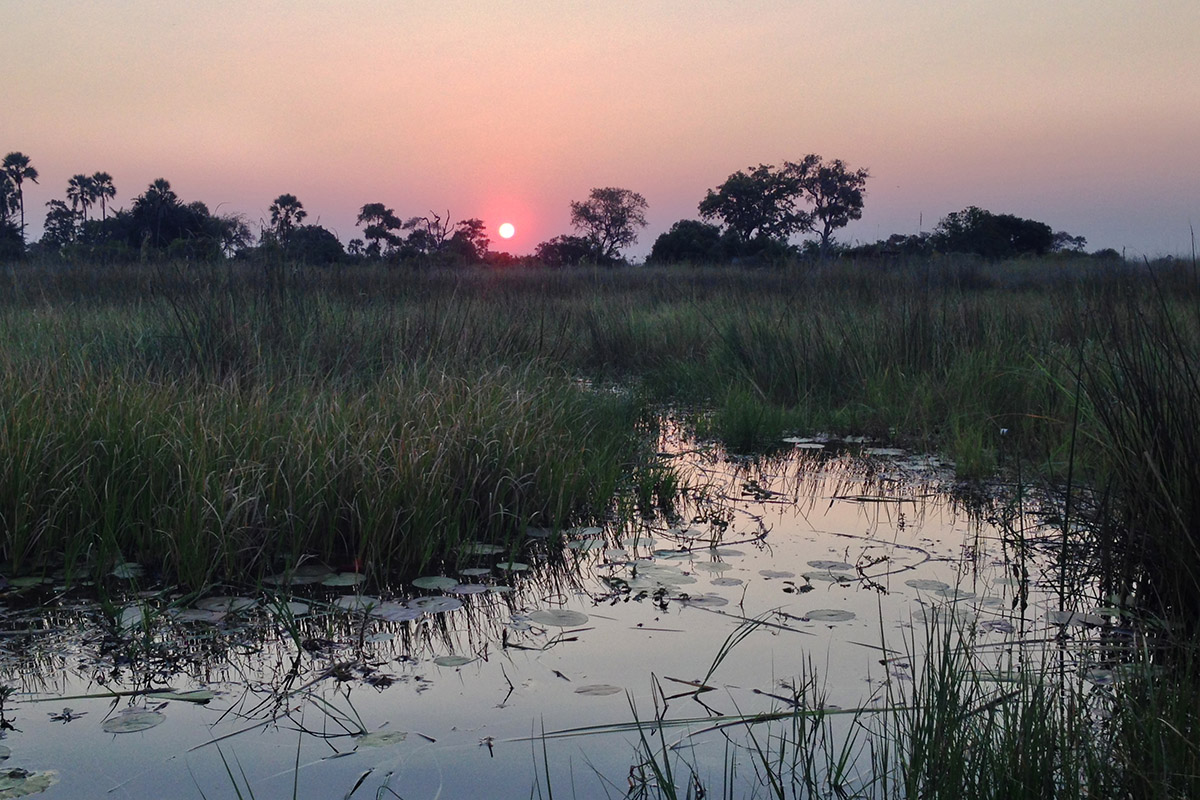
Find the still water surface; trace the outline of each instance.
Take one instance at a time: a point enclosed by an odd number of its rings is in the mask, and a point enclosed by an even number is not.
[[[0,683],[14,690],[4,705],[5,769],[53,775],[48,797],[179,798],[254,796],[259,798],[402,797],[499,797],[624,795],[638,735],[618,727],[637,719],[696,719],[690,726],[669,729],[669,742],[683,741],[690,764],[719,776],[729,756],[725,731],[706,730],[705,718],[785,710],[799,682],[815,678],[829,705],[850,708],[882,703],[887,682],[909,681],[930,619],[970,623],[1000,670],[1016,650],[1010,643],[1054,635],[1046,616],[1058,607],[1040,585],[1037,561],[1016,563],[1011,541],[982,515],[956,498],[949,468],[935,459],[853,445],[799,440],[778,459],[732,461],[717,449],[664,440],[663,449],[690,487],[674,518],[560,532],[533,530],[516,552],[467,554],[444,570],[451,581],[361,595],[353,577],[310,564],[262,589],[195,601],[151,586],[138,593],[136,567],[121,600],[103,605],[42,585],[11,590],[4,609]],[[556,735],[580,727],[598,727],[586,736]]]

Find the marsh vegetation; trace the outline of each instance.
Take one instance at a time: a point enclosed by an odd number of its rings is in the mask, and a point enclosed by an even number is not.
[[[564,547],[531,559],[529,531],[603,530],[599,551],[618,549],[638,525],[683,531],[697,514],[693,481],[663,449],[664,418],[689,441],[718,442],[724,453],[768,459],[829,437],[869,436],[875,445],[941,453],[975,484],[980,507],[1008,537],[1002,572],[1035,567],[1034,586],[1052,655],[1029,658],[1012,684],[989,680],[994,665],[963,645],[980,619],[949,618],[951,635],[911,636],[913,689],[886,698],[894,713],[829,714],[803,679],[758,724],[733,726],[762,737],[726,766],[754,770],[767,796],[1084,796],[1185,796],[1197,786],[1195,621],[1200,618],[1200,479],[1193,463],[1200,423],[1196,354],[1200,335],[1200,289],[1192,264],[1145,266],[1054,258],[998,263],[935,257],[911,262],[829,261],[770,270],[691,267],[580,270],[400,271],[377,264],[324,269],[262,264],[9,267],[0,296],[0,519],[5,577],[23,593],[36,581],[106,597],[115,629],[169,630],[123,618],[131,572],[144,590],[162,593],[155,609],[190,609],[206,595],[249,595],[314,565],[353,577],[361,594],[402,605],[413,599],[395,590],[420,576],[457,575],[485,551],[504,563],[546,567],[590,546]],[[701,774],[659,737],[658,712],[640,705],[641,776],[629,791],[684,796]],[[1061,678],[1116,666],[1132,678],[1100,693]],[[765,502],[779,488],[744,480],[750,499]],[[1069,670],[1054,662],[1055,641],[1073,654]],[[874,574],[849,571],[865,598],[880,590],[857,580]],[[528,598],[503,611],[518,614],[542,604]],[[297,639],[349,640],[346,632]],[[1109,654],[1082,656],[1084,642]]]

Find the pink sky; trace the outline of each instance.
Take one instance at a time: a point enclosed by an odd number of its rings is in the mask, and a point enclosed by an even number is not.
[[[633,189],[649,200],[648,227],[629,255],[643,257],[656,236],[680,218],[695,218],[698,200],[736,169],[819,154],[871,170],[864,218],[841,233],[844,241],[864,241],[931,228],[944,214],[972,205],[1027,217],[1087,238],[1091,249],[1110,247],[1148,255],[1191,252],[1189,226],[1200,222],[1200,2],[905,0],[557,2],[318,2],[314,0],[267,2],[0,0],[0,51],[5,54],[0,150],[26,152],[42,176],[25,194],[32,236],[39,236],[45,201],[63,197],[69,176],[103,170],[113,174],[121,207],[158,177],[167,177],[182,198],[245,214],[257,226],[274,196],[295,193],[315,220],[349,241],[359,206],[382,201],[403,217],[448,210],[454,218],[482,217],[492,229],[495,248],[521,253],[569,229],[569,204],[601,185]],[[504,220],[517,224],[517,237],[502,246],[494,229]]]

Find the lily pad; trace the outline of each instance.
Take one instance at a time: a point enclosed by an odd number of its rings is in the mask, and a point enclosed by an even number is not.
[[[732,565],[725,562],[716,561],[712,562],[699,562],[693,565],[693,568],[699,571],[714,573],[724,572],[732,568]]]
[[[919,591],[928,591],[930,592],[941,591],[949,588],[949,584],[942,581],[927,579],[908,579],[904,584]]]
[[[144,731],[162,724],[166,719],[165,715],[157,711],[141,709],[126,709],[119,714],[104,721],[102,728],[106,733],[120,734]]]
[[[378,732],[369,733],[356,737],[357,746],[374,747],[383,747],[403,742],[407,736],[407,732],[401,731],[376,731]]]
[[[415,620],[425,613],[420,609],[409,607],[408,605],[395,602],[383,602],[369,610],[369,614],[373,617],[390,622],[402,622]]]
[[[379,598],[363,595],[345,595],[335,599],[334,604],[338,607],[349,611],[362,612],[370,611],[381,604]]]
[[[425,576],[416,578],[412,581],[412,585],[417,588],[428,590],[445,590],[451,588],[459,583],[456,579],[445,576]]]
[[[570,537],[596,537],[602,535],[604,529],[594,526],[588,526],[586,527],[578,527],[569,530],[564,533]]]
[[[722,576],[715,578],[711,581],[711,585],[722,587],[730,587],[742,585],[744,582],[742,579]]]
[[[488,586],[484,584],[479,584],[458,584],[446,590],[451,594],[462,595],[480,594],[487,591]]]
[[[469,555],[492,555],[504,552],[504,548],[498,545],[476,542],[470,542],[464,544],[460,547],[460,551]]]
[[[224,612],[197,608],[187,608],[185,609],[175,609],[170,612],[174,619],[183,622],[194,622],[217,623],[224,619],[226,615]]]
[[[795,577],[795,573],[788,571],[764,569],[759,571],[759,575],[769,580],[772,579],[790,579]]]
[[[320,581],[321,585],[332,587],[343,586],[356,586],[362,583],[366,580],[366,576],[360,573],[354,572],[342,572],[327,577]]]
[[[435,614],[453,611],[463,607],[462,601],[454,597],[432,596],[415,598],[407,602],[408,607],[427,613]]]
[[[445,655],[436,657],[433,660],[436,665],[444,667],[459,667],[470,663],[476,659],[470,657],[459,655]]]
[[[724,606],[728,604],[728,599],[714,594],[702,594],[698,595],[690,595],[681,599],[685,604],[703,608],[712,608]]]
[[[497,569],[508,572],[521,572],[528,571],[530,568],[528,564],[512,561],[507,562],[503,562],[496,565]]]
[[[589,617],[584,613],[567,609],[543,609],[531,612],[528,616],[529,620],[543,626],[565,627],[574,627],[588,623]]]
[[[247,597],[215,596],[202,599],[196,602],[195,606],[200,609],[228,613],[235,613],[250,610],[258,606],[257,599]]]
[[[1012,623],[1007,620],[999,619],[993,620],[985,620],[979,624],[979,630],[986,632],[1010,634],[1016,631]]]
[[[818,569],[825,570],[854,570],[854,565],[845,562],[826,560],[811,560],[807,562],[808,566]]]
[[[52,583],[54,580],[48,577],[36,576],[21,576],[8,579],[9,585],[15,588],[25,588]]]
[[[621,693],[625,690],[620,687],[606,684],[591,684],[578,687],[575,691],[576,694],[587,696],[606,696]]]
[[[587,552],[602,549],[606,546],[605,541],[601,538],[586,538],[570,540],[566,543],[566,547],[570,549],[582,552]]]
[[[489,568],[477,567],[475,568],[467,568],[459,570],[459,575],[465,577],[482,577],[490,574],[491,570]]]
[[[124,562],[116,565],[110,574],[121,579],[135,579],[143,576],[145,571],[143,565],[133,562]]]
[[[810,582],[815,581],[819,581],[835,583],[850,583],[853,579],[850,575],[826,570],[820,571],[812,571],[803,573],[801,577]]]
[[[43,792],[58,781],[58,776],[56,771],[31,772],[18,768],[12,768],[5,770],[0,770],[0,800],[24,797]]]
[[[488,593],[493,594],[509,594],[515,591],[512,586],[502,585],[496,585],[488,587]]]
[[[839,622],[853,620],[856,616],[853,612],[836,609],[816,609],[804,615],[806,619],[811,621],[832,622]]]

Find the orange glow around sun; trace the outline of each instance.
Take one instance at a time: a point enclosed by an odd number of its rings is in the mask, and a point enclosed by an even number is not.
[[[498,232],[501,238],[505,239],[509,239],[514,236],[516,231],[515,226],[511,223],[506,222],[499,225]]]

